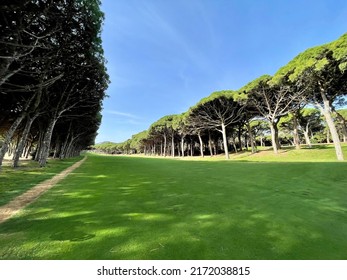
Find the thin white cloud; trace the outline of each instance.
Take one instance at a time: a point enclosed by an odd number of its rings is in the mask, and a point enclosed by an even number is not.
[[[149,2],[144,1],[142,6],[139,7],[144,19],[146,19],[145,23],[151,27],[154,32],[159,32],[162,42],[170,42],[170,48],[176,46],[185,56],[181,59],[187,58],[193,63],[201,68],[205,68],[205,58],[201,51],[200,47],[196,45],[189,42],[188,38],[185,37],[183,31],[178,30],[175,25],[170,22],[156,7]],[[147,33],[150,38],[153,37],[151,33]],[[166,40],[162,39],[166,37]]]
[[[132,119],[140,119],[140,118],[132,114],[118,111],[114,110],[105,110],[105,113],[108,114],[119,116],[120,116]]]

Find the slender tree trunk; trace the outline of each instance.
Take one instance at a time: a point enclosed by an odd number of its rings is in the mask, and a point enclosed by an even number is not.
[[[212,143],[210,131],[209,132],[209,138],[208,143],[210,155],[212,158],[213,154],[212,147]]]
[[[175,157],[175,145],[174,138],[174,134],[172,134],[171,145],[172,146],[171,149],[171,156],[174,157]]]
[[[200,151],[201,157],[204,157],[203,144],[203,143],[200,132],[198,132],[198,136],[200,145]]]
[[[30,141],[30,143],[27,148],[25,155],[25,157],[27,160],[29,156],[32,148],[33,146],[33,141]]]
[[[45,134],[43,130],[42,130],[40,126],[40,130],[39,137],[36,149],[36,151],[34,159],[35,161],[39,161],[40,156],[41,152],[42,149],[41,149],[43,141],[44,135]]]
[[[343,117],[339,112],[336,112],[336,113],[341,125],[341,130],[343,138],[343,142],[347,142],[347,123],[345,119]]]
[[[293,115],[293,139],[295,146],[296,149],[300,149],[300,142],[298,130],[298,122],[297,117],[295,112]]]
[[[238,152],[236,144],[235,137],[232,136],[231,140],[233,147],[234,150],[237,155]]]
[[[335,126],[334,121],[332,117],[330,112],[326,111],[325,110],[323,114],[324,116],[326,121],[332,138],[334,145],[337,158],[337,159],[342,161],[344,160],[344,156],[342,150],[340,141],[338,133]]]
[[[225,155],[226,159],[227,159],[231,158],[229,156],[229,154],[227,139],[226,132],[226,128],[223,122],[221,125],[222,130],[223,142]],[[242,151],[242,148],[241,149]]]
[[[275,124],[274,128],[275,130],[275,140],[277,147],[278,150],[281,149],[281,144],[279,140],[278,125],[277,127],[278,123],[278,120]]]
[[[16,150],[14,154],[13,161],[13,167],[15,168],[19,166],[19,160],[23,152],[32,124],[38,115],[34,115],[33,117],[28,116],[26,124],[19,142],[17,146]]]
[[[309,135],[309,124],[307,124],[305,130],[303,131],[305,139],[306,145],[310,148],[312,148],[312,146]]]
[[[60,140],[61,139],[57,139],[57,142],[55,146],[55,150],[54,153],[53,158],[61,158],[62,152],[62,144]]]
[[[249,121],[247,123],[247,127],[250,140],[251,145],[252,153],[255,153],[256,152],[256,148],[254,138],[251,127]]]
[[[4,139],[3,144],[0,150],[0,168],[1,168],[3,161],[5,155],[8,149],[12,138],[16,130],[24,118],[26,116],[23,114],[17,118],[6,133]]]
[[[165,132],[163,135],[164,139],[164,146],[163,153],[166,158],[166,153],[167,139]]]
[[[326,143],[329,144],[330,144],[330,130],[328,125],[327,124],[326,131]]]
[[[69,143],[70,135],[69,133],[65,140],[63,146],[62,144],[61,150],[59,156],[60,159],[64,159],[66,156]]]
[[[181,139],[181,153],[183,158],[185,156],[184,151],[184,138],[186,137],[182,136]]]
[[[278,144],[276,138],[277,138],[276,135],[276,124],[272,122],[269,122],[270,129],[271,131],[271,135],[273,150],[275,154],[278,154]]]
[[[241,137],[242,131],[242,127],[243,126],[239,125],[238,130],[238,136],[239,146],[239,150],[241,151],[243,150],[242,145],[242,141]],[[224,142],[224,139],[223,140]]]
[[[344,156],[342,151],[341,144],[337,130],[333,119],[331,113],[331,107],[324,90],[321,89],[321,94],[323,102],[323,106],[319,105],[321,104],[316,104],[319,109],[324,116],[330,132],[334,145],[337,158],[337,160],[341,160],[342,161],[344,160]]]
[[[50,152],[50,148],[51,140],[53,132],[57,119],[55,118],[53,118],[49,123],[49,124],[45,133],[44,136],[42,144],[42,150],[40,154],[39,163],[40,167],[42,167],[46,166],[47,160],[48,157]]]

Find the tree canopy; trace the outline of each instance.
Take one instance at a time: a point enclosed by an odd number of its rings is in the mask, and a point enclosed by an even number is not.
[[[340,148],[340,139],[346,139],[346,121],[342,114],[332,114],[337,111],[334,104],[338,104],[339,108],[343,108],[347,89],[347,32],[334,42],[311,48],[301,53],[276,72],[273,76],[264,75],[248,83],[238,90],[226,90],[214,92],[207,97],[203,98],[181,115],[171,115],[163,117],[151,125],[146,134],[141,132],[141,140],[142,146],[137,145],[133,152],[143,152],[153,154],[168,155],[167,150],[171,148],[171,155],[179,154],[183,156],[198,153],[203,156],[207,149],[211,156],[224,151],[228,159],[229,146],[233,146],[235,153],[252,144],[252,152],[254,144],[264,145],[269,142],[265,135],[271,133],[272,145],[276,153],[280,147],[280,142],[287,144],[291,143],[286,136],[281,138],[279,134],[279,129],[291,130],[288,136],[300,149],[300,142],[305,141],[307,145],[311,147],[311,142],[321,138],[314,136],[318,133],[326,133],[327,142],[332,137],[337,153],[337,159],[344,159]],[[315,106],[319,111],[311,109],[306,106]]]
[[[100,10],[100,0],[76,0],[62,1],[42,0],[38,1],[17,1],[5,2],[1,4],[0,35],[0,100],[2,116],[1,121],[1,134],[3,138],[0,154],[0,166],[6,152],[14,153],[14,166],[17,166],[19,157],[32,153],[41,166],[45,166],[48,156],[52,154],[61,158],[73,156],[94,143],[101,120],[100,113],[108,84],[108,76],[106,72],[105,61],[101,44],[101,28],[104,16]]]

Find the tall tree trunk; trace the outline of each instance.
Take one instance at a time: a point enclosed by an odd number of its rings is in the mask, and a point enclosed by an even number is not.
[[[281,149],[281,144],[279,138],[278,124],[278,120],[275,124],[274,128],[275,130],[275,140],[277,147],[278,150]]]
[[[181,153],[183,158],[185,156],[184,151],[184,138],[186,137],[182,136],[181,139]]]
[[[323,106],[319,105],[321,104],[316,104],[319,109],[324,116],[330,132],[334,144],[337,160],[341,160],[342,161],[344,160],[344,156],[342,151],[341,144],[337,130],[333,119],[331,113],[332,112],[330,104],[324,91],[322,90],[320,91],[323,101]]]
[[[343,117],[339,112],[336,112],[336,113],[341,125],[341,130],[343,137],[343,142],[347,142],[347,123],[345,119]]]
[[[39,115],[35,115],[32,117],[29,116],[28,115],[26,124],[19,142],[17,146],[16,150],[14,154],[13,161],[13,167],[15,168],[19,166],[19,160],[23,152],[32,124],[37,117]]]
[[[333,119],[330,112],[326,110],[324,110],[323,114],[327,123],[334,145],[337,159],[342,161],[344,160],[344,156],[342,150],[340,141],[338,133]]]
[[[198,132],[198,136],[200,145],[200,151],[201,157],[204,157],[203,144],[203,143],[200,132]]]
[[[239,125],[238,130],[238,136],[239,146],[239,150],[241,151],[243,150],[242,145],[242,138],[241,140],[242,132],[242,127],[243,126]],[[224,142],[224,139],[223,140]]]
[[[34,160],[37,161],[39,161],[40,155],[42,149],[41,149],[44,137],[45,132],[41,129],[41,125],[40,127],[40,129],[39,138],[37,144]]]
[[[303,131],[305,139],[306,145],[310,148],[312,148],[312,146],[309,135],[309,124],[308,122],[304,131]]]
[[[31,140],[28,146],[25,154],[25,158],[28,159],[29,156],[32,148],[33,146],[33,141]]]
[[[222,130],[223,142],[224,150],[226,159],[227,159],[231,158],[229,157],[229,153],[227,139],[226,132],[226,128],[224,123],[222,123],[221,126]],[[240,144],[241,146],[241,143]],[[242,148],[241,149],[242,151]]]
[[[0,168],[1,168],[3,161],[5,155],[9,147],[11,140],[12,139],[15,132],[25,116],[25,114],[23,114],[18,117],[17,118],[6,133],[4,139],[3,144],[0,150]]]
[[[247,127],[250,140],[251,145],[252,153],[255,153],[256,152],[256,148],[254,138],[250,124],[249,120],[247,123]]]
[[[164,139],[164,146],[163,153],[166,158],[166,153],[167,139],[165,132],[163,135]]]
[[[171,145],[172,146],[171,149],[171,156],[174,157],[175,157],[175,145],[174,138],[174,134],[172,134]]]
[[[60,139],[58,138],[55,146],[53,158],[61,158],[62,152],[62,145]]]
[[[61,150],[59,156],[60,159],[64,159],[66,156],[67,151],[69,143],[70,135],[69,133],[65,140],[63,146],[62,144]]]
[[[50,151],[50,147],[53,131],[57,120],[56,118],[52,118],[52,120],[50,121],[44,136],[41,149],[42,149],[40,155],[39,159],[39,163],[40,167],[45,167],[47,162],[47,159],[49,155]]]
[[[293,138],[294,144],[296,149],[300,149],[300,142],[298,130],[298,122],[296,113],[297,112],[293,113]]]
[[[269,124],[271,132],[271,136],[272,142],[273,150],[275,154],[278,154],[278,145],[277,140],[278,142],[277,138],[278,138],[276,135],[276,126],[277,124],[270,121]]]
[[[330,144],[330,130],[328,125],[327,123],[326,132],[326,143],[329,144]]]
[[[212,143],[210,131],[209,132],[209,138],[208,143],[210,155],[212,158],[213,154],[212,147]]]

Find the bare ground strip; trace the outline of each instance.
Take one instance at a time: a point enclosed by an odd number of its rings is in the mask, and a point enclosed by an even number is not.
[[[61,172],[50,179],[44,181],[35,186],[24,193],[15,198],[7,204],[0,207],[0,224],[4,222],[10,218],[19,211],[33,202],[38,198],[45,192],[51,188],[64,178],[70,173],[80,166],[86,159],[85,156],[84,158]]]

